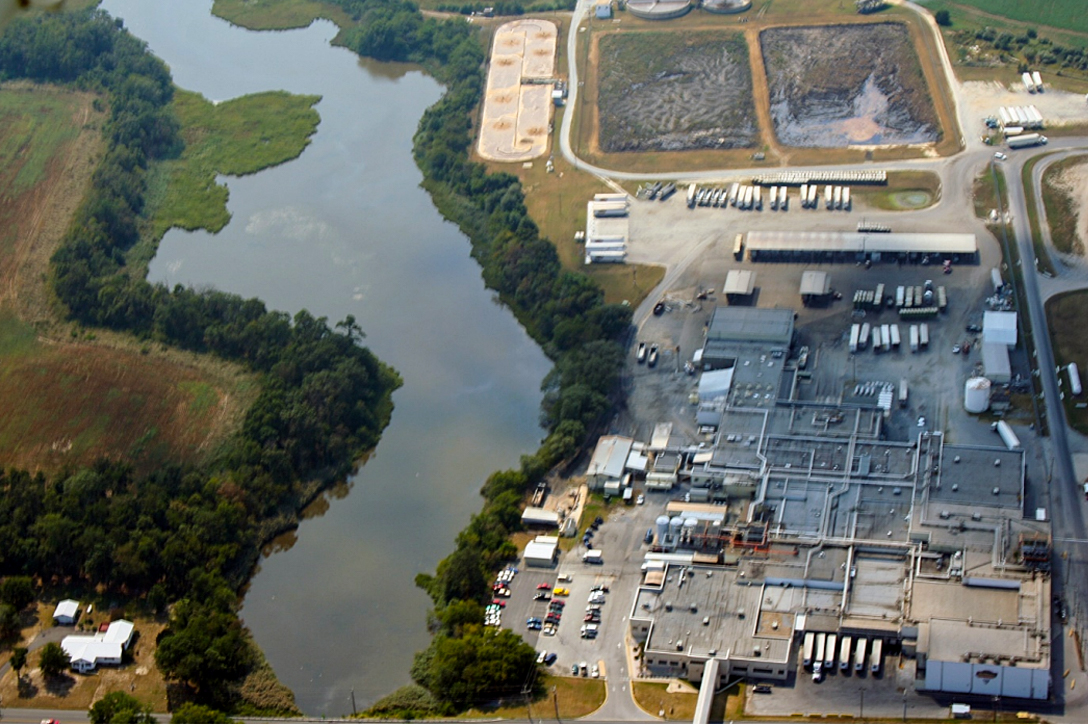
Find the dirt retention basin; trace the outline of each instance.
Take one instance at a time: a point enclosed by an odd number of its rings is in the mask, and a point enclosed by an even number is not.
[[[742,34],[734,32],[665,32],[608,33],[599,38],[599,142],[602,151],[611,152],[742,148],[754,145],[758,137],[758,125],[754,107],[747,45]]]
[[[924,76],[907,27],[899,23],[862,24],[768,28],[760,33],[759,40],[769,88],[771,116],[775,135],[782,144],[795,147],[879,146],[936,143],[941,137],[940,126]]]

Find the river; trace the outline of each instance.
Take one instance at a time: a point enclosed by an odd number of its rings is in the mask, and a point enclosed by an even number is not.
[[[455,535],[481,506],[478,489],[491,471],[517,465],[519,455],[535,450],[544,433],[539,427],[540,383],[550,364],[513,317],[484,286],[467,239],[435,210],[411,156],[411,139],[423,110],[438,99],[442,87],[413,67],[360,61],[352,52],[328,45],[336,26],[322,20],[304,30],[252,33],[211,16],[211,0],[105,0],[102,5],[170,65],[176,83],[216,101],[270,89],[321,95],[319,132],[299,159],[245,178],[229,178],[231,222],[220,234],[168,232],[150,268],[150,280],[212,287],[265,300],[269,307],[293,313],[303,307],[334,322],[353,313],[367,334],[366,345],[401,373],[405,385],[394,395],[395,411],[375,453],[346,485],[312,505],[300,528],[270,546],[246,594],[241,616],[304,712],[313,716],[350,714],[352,689],[359,709],[408,681],[412,655],[430,642],[425,626],[430,600],[412,584],[417,571],[430,571],[452,549]]]

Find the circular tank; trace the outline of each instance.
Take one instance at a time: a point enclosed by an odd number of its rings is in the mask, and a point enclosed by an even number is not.
[[[968,412],[978,414],[986,411],[990,405],[991,381],[986,378],[978,377],[967,379],[965,386],[965,397],[964,402],[965,408]]]
[[[663,542],[668,532],[669,521],[669,517],[665,515],[662,515],[656,518],[656,529],[658,542]]]
[[[676,516],[671,519],[669,526],[669,532],[670,536],[674,537],[678,536],[683,525],[683,520],[681,516]]]

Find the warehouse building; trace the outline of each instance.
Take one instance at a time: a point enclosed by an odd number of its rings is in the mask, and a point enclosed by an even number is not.
[[[808,270],[803,272],[799,291],[803,305],[808,306],[816,304],[825,304],[829,299],[831,295],[830,276],[825,272]]]
[[[746,245],[752,261],[772,262],[776,261],[789,262],[896,262],[926,264],[937,264],[946,259],[958,264],[978,263],[978,251],[977,240],[973,234],[951,233],[897,233],[752,231],[747,234]]]
[[[723,290],[725,296],[730,304],[745,303],[750,303],[755,289],[756,272],[749,270],[730,270],[727,274]]]

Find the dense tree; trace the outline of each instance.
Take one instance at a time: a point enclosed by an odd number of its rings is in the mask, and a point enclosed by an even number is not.
[[[947,9],[937,10],[935,14],[935,19],[938,25],[947,27],[952,25],[950,14]]]
[[[39,666],[43,674],[47,677],[56,677],[67,670],[70,665],[70,659],[58,643],[54,642],[49,642],[43,646],[40,652]]]
[[[174,710],[172,714],[171,723],[177,724],[181,723],[190,724],[222,724],[234,722],[225,713],[207,706],[196,703],[183,703]]]
[[[222,700],[225,685],[245,674],[254,663],[254,657],[241,624],[233,613],[216,609],[195,601],[183,600],[174,608],[169,629],[160,641],[155,654],[156,663],[166,677],[191,684],[203,695],[214,701]]]
[[[35,599],[35,590],[30,576],[8,576],[0,585],[0,601],[10,605],[17,611],[22,611]]]
[[[17,679],[21,678],[21,671],[26,667],[28,651],[26,647],[17,646],[13,648],[8,664],[16,674]]]
[[[88,711],[88,716],[91,723],[153,723],[157,722],[151,715],[150,707],[136,698],[126,693],[118,691],[111,691],[94,703]]]

